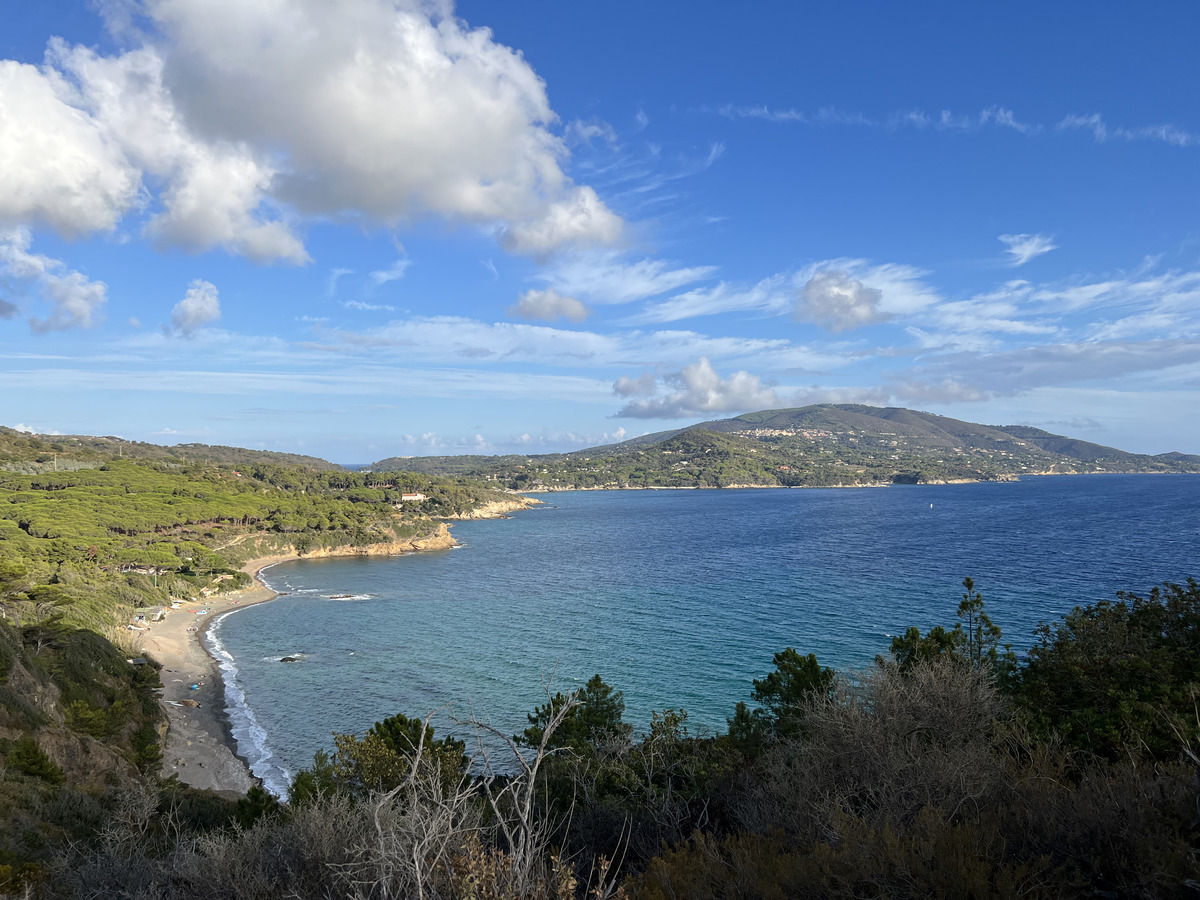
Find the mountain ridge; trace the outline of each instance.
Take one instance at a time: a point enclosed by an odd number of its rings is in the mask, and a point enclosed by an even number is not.
[[[1010,480],[1021,475],[1156,472],[1200,472],[1200,456],[1175,452],[1156,455],[1137,454],[1023,425],[990,426],[900,407],[872,407],[856,404],[821,404],[796,408],[763,410],[646,435],[616,443],[561,454],[388,458],[369,465],[368,471],[400,470],[478,477],[520,490],[652,487],[803,486],[861,486],[893,483]]]

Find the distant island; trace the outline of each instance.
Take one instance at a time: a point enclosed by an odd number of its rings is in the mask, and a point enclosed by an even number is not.
[[[402,471],[480,479],[512,490],[527,491],[651,488],[842,487],[1012,480],[1023,475],[1119,473],[1200,473],[1200,456],[1175,452],[1155,455],[1135,454],[1021,425],[987,426],[902,408],[881,408],[852,404],[824,404],[792,409],[762,411],[643,436],[622,443],[565,453],[539,455],[391,457],[372,464],[363,471],[378,472]]]

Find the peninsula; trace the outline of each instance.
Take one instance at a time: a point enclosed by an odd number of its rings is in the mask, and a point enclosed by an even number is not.
[[[567,453],[521,456],[390,457],[370,465],[368,472],[404,471],[477,478],[514,490],[539,491],[594,489],[763,487],[850,487],[904,484],[1011,480],[1024,475],[1063,474],[1200,472],[1200,456],[1180,453],[1135,454],[1021,425],[987,426],[902,408],[825,404],[793,409],[767,410],[638,437],[621,443]]]

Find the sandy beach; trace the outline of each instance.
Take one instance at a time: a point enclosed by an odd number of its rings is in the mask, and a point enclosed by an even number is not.
[[[170,724],[163,751],[163,777],[177,776],[181,782],[197,788],[212,790],[230,796],[241,796],[257,782],[242,759],[236,756],[224,708],[224,688],[216,663],[203,646],[201,637],[205,628],[222,613],[274,599],[277,595],[260,581],[257,574],[268,565],[297,557],[293,555],[253,559],[242,568],[255,579],[252,586],[183,605],[180,609],[167,611],[165,619],[152,625],[142,634],[141,653],[162,665],[160,676],[164,687],[162,701]]]
[[[163,777],[177,776],[182,783],[233,797],[242,795],[258,782],[236,751],[225,710],[224,685],[217,665],[201,641],[207,625],[228,611],[268,601],[278,596],[261,581],[259,574],[264,568],[284,561],[342,556],[390,556],[421,551],[449,549],[457,544],[443,522],[432,535],[414,539],[354,547],[311,550],[302,556],[298,551],[248,560],[241,569],[253,578],[252,586],[181,605],[179,609],[167,610],[164,620],[150,624],[140,637],[139,652],[161,665],[160,675],[163,687],[162,703],[168,718],[168,732],[163,751]]]

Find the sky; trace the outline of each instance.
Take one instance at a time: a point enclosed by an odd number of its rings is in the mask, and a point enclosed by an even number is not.
[[[107,434],[164,444],[202,442],[306,453],[349,464],[407,455],[567,451],[761,409],[835,402],[907,407],[989,424],[1026,424],[1136,452],[1200,452],[1200,60],[1200,6],[1189,2],[964,4],[627,2],[338,0],[0,0],[0,424],[44,434]]]

